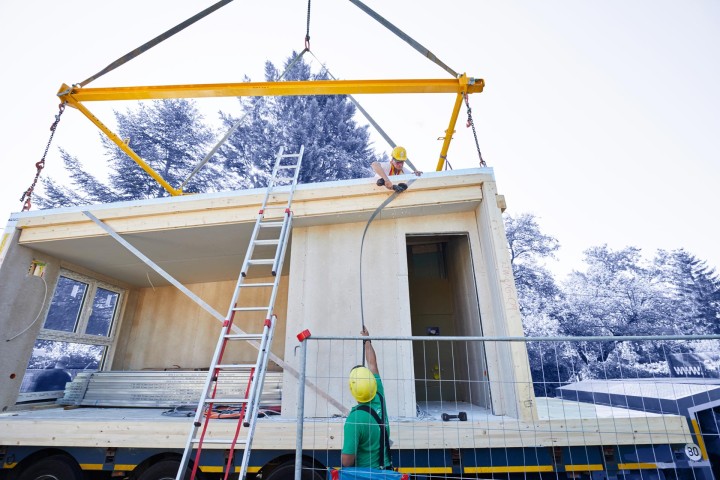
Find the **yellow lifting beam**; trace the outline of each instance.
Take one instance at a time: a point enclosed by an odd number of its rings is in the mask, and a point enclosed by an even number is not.
[[[182,195],[182,190],[173,188],[125,143],[86,108],[81,102],[121,100],[145,100],[183,98],[258,96],[338,95],[365,94],[453,93],[457,96],[440,155],[437,170],[442,170],[464,95],[483,91],[484,80],[471,78],[463,74],[456,79],[358,80],[285,81],[281,82],[254,82],[187,85],[92,88],[69,87],[63,83],[57,95],[64,102],[80,111],[145,171],[173,196]]]

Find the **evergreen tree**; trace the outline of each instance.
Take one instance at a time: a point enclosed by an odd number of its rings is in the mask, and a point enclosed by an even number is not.
[[[137,110],[129,110],[125,113],[115,112],[118,133],[121,138],[129,139],[131,148],[174,188],[179,187],[207,151],[214,136],[210,128],[203,123],[203,118],[192,100],[182,99],[172,99],[139,104]],[[170,195],[163,188],[113,143],[109,138],[102,136],[102,142],[111,164],[110,183],[122,199],[155,198]],[[188,193],[216,191],[226,182],[215,162],[210,162],[196,174],[185,189]]]
[[[670,252],[659,250],[654,260],[654,264],[658,271],[658,275],[663,281],[666,294],[672,298],[676,310],[674,321],[678,334],[720,334],[720,276],[704,262],[683,249],[678,249]]]
[[[37,195],[35,199],[37,204],[42,208],[55,208],[76,205],[87,205],[95,203],[105,203],[120,200],[119,195],[85,170],[79,160],[61,148],[60,152],[61,158],[75,188],[72,189],[59,183],[50,177],[40,177],[44,188],[44,195]]]
[[[227,146],[221,150],[227,168],[245,179],[246,186],[260,187],[266,184],[276,154],[280,146],[285,146],[287,152],[296,153],[302,144],[306,147],[299,182],[306,183],[355,178],[370,176],[369,164],[378,159],[371,148],[367,126],[358,126],[354,118],[357,109],[347,96],[340,95],[257,97],[249,100],[241,98],[241,104],[248,115],[246,121],[229,140]],[[293,81],[328,80],[327,73],[313,74],[309,65],[302,58],[287,69],[296,55],[294,51],[284,65],[285,74],[283,80]],[[272,62],[267,62],[265,68],[265,81],[277,81],[281,74]],[[226,126],[232,125],[237,119],[227,115],[222,115]]]
[[[172,186],[178,188],[209,148],[213,135],[211,129],[203,123],[203,118],[192,100],[179,99],[139,103],[136,109],[128,109],[126,113],[115,112],[118,136],[129,141],[131,148]],[[36,201],[41,208],[48,208],[167,196],[167,192],[106,136],[100,135],[101,141],[111,169],[107,184],[90,174],[76,157],[61,149],[61,158],[70,177],[72,187],[68,187],[49,177],[42,178],[45,194],[37,196]],[[238,184],[237,180],[220,171],[220,167],[216,161],[205,166],[188,184],[184,190],[188,192],[215,191]]]

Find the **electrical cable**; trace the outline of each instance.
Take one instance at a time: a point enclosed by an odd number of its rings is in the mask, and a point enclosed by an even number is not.
[[[363,280],[362,275],[362,264],[364,247],[364,243],[369,226],[381,211],[398,196],[400,192],[396,191],[383,202],[375,210],[370,217],[364,229],[361,240],[359,266],[360,300],[361,323],[362,329],[365,330],[364,311]],[[405,183],[409,188],[418,178],[413,178]],[[363,347],[362,360],[362,365],[365,365],[365,350]]]
[[[44,285],[45,289],[43,300],[40,308],[34,320],[23,330],[17,334],[5,340],[9,342],[17,338],[25,333],[36,323],[40,316],[44,308],[45,302],[46,302],[48,289],[47,284],[43,277],[38,277],[41,279]]]

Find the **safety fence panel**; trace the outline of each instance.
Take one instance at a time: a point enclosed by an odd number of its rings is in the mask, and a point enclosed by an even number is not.
[[[376,356],[389,422],[392,464],[397,471],[415,476],[506,478],[680,478],[711,480],[720,476],[720,423],[719,336],[507,338],[426,336],[422,337],[369,337]],[[298,424],[296,478],[317,478],[342,465],[343,443],[347,445],[345,428],[348,412],[358,404],[347,385],[350,371],[358,365],[372,366],[372,357],[365,357],[362,337],[310,337],[300,343],[301,384],[297,397]],[[373,421],[355,430],[355,436],[376,438],[379,426]],[[356,460],[368,455],[358,453]]]

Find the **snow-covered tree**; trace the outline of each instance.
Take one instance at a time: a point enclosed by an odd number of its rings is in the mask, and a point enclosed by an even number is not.
[[[192,100],[181,99],[139,103],[135,109],[129,109],[124,113],[115,111],[118,135],[129,143],[132,149],[172,186],[177,189],[207,152],[214,134],[204,121]],[[101,203],[135,199],[160,197],[168,195],[166,191],[119,148],[105,136],[101,135],[101,140],[110,169],[107,184],[90,174],[78,158],[61,149],[61,158],[70,177],[71,186],[67,186],[48,176],[42,179],[45,193],[36,199],[39,206],[43,208]],[[223,172],[215,160],[195,175],[184,190],[188,192],[216,191],[238,183],[228,174]]]
[[[295,96],[261,97],[240,100],[242,107],[249,116],[221,151],[226,167],[244,178],[247,186],[265,186],[275,156],[280,146],[285,146],[288,153],[296,153],[302,144],[306,147],[299,179],[300,183],[318,182],[370,176],[369,165],[378,158],[371,147],[367,126],[359,126],[355,120],[356,107],[346,95],[317,95],[313,96]],[[297,81],[328,80],[326,72],[312,73],[309,65],[302,58],[287,69],[296,55],[294,51],[283,67],[285,74],[282,80]],[[277,81],[281,74],[272,62],[267,62],[265,68],[265,81]],[[223,120],[228,127],[238,119],[223,113]]]
[[[672,298],[675,309],[673,316],[677,334],[720,334],[720,276],[704,262],[683,249],[678,249],[670,251],[659,250],[654,260],[654,265],[657,270],[657,274],[663,283],[667,295]]]
[[[555,310],[560,303],[561,293],[552,274],[544,264],[544,260],[553,258],[560,246],[558,240],[542,232],[534,214],[523,213],[515,217],[505,213],[504,220],[507,240],[523,323],[525,336],[535,337],[544,336],[549,337],[563,335]],[[532,376],[535,382],[535,394],[544,396],[553,395],[554,389],[572,376],[574,360],[574,352],[571,345],[564,343],[529,342],[527,346]]]

